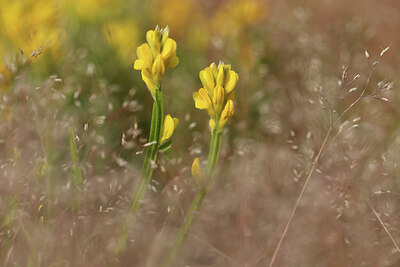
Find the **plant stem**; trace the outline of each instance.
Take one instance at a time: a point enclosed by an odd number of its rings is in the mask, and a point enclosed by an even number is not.
[[[208,184],[210,183],[213,177],[218,160],[219,156],[221,141],[221,134],[220,130],[216,127],[215,127],[212,133],[212,139],[210,145],[210,149],[207,164],[207,175],[209,178]]]
[[[140,176],[141,181],[137,190],[132,200],[131,206],[135,213],[140,207],[141,201],[145,196],[153,171],[152,165],[156,162],[158,148],[159,146],[159,142],[161,138],[163,118],[163,98],[161,88],[157,87],[155,90],[155,94],[152,113],[151,125],[149,138],[148,143],[156,142],[148,147],[147,147],[143,164]]]
[[[178,236],[174,244],[169,253],[165,266],[170,266],[173,262],[179,250],[179,249],[186,237],[189,229],[192,225],[195,218],[195,214],[200,208],[204,199],[207,194],[212,181],[217,164],[219,156],[221,141],[221,132],[216,126],[212,132],[212,136],[206,170],[207,170],[208,181],[207,181],[205,186],[197,193],[185,217],[185,221],[179,231]]]
[[[114,252],[118,254],[124,249],[128,236],[128,228],[127,226],[131,217],[131,215],[135,216],[141,205],[141,202],[145,196],[150,182],[153,171],[152,164],[156,163],[157,154],[159,146],[159,142],[161,138],[162,131],[163,115],[163,98],[160,86],[157,86],[155,90],[150,131],[148,143],[154,143],[146,148],[146,151],[140,175],[140,180],[139,185],[134,194],[131,200],[129,212],[128,212],[125,223],[122,225]]]

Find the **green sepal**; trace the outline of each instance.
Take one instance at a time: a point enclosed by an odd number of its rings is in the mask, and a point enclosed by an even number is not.
[[[160,145],[158,149],[159,151],[163,152],[171,148],[172,144],[172,140],[170,139],[166,141]]]

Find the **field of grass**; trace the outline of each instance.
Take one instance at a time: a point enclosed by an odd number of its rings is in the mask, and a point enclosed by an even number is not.
[[[220,154],[213,178],[188,230],[169,266],[400,266],[400,94],[397,87],[400,75],[400,4],[397,0],[311,1],[224,0],[220,1],[172,0],[129,1],[119,0],[4,0],[0,5],[0,266],[165,266],[182,226],[186,225],[191,204],[203,188],[197,177],[191,173],[192,163],[197,156],[204,176],[213,176],[206,170],[212,133],[207,112],[195,108],[193,94],[203,86],[198,73],[213,62],[225,62],[240,76],[235,88],[234,113],[222,130]],[[148,161],[152,173],[143,198],[132,204],[142,182],[144,155],[154,144],[149,144],[153,99],[139,71],[134,69],[138,46],[146,42],[146,32],[157,27],[169,27],[169,36],[177,43],[178,66],[166,70],[162,80],[164,114],[180,119],[172,137],[171,149],[158,153],[156,161]]]

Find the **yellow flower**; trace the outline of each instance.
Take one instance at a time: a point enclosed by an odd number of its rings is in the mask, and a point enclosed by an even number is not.
[[[134,67],[136,70],[145,69],[151,69],[152,67],[153,62],[153,58],[151,53],[149,45],[145,43],[146,44],[143,44],[137,48],[137,54],[139,58],[134,63]]]
[[[215,115],[213,106],[209,95],[204,88],[201,88],[198,92],[194,92],[193,94],[193,98],[195,102],[195,107],[199,109],[206,109],[211,117]]]
[[[195,179],[199,185],[199,186],[203,186],[203,173],[200,167],[199,159],[200,158],[196,157],[193,162],[192,164],[191,171],[192,175]]]
[[[208,67],[201,71],[200,70],[200,75],[199,73],[200,79],[204,87],[210,95],[211,93],[212,95],[215,85],[214,76],[211,67]]]
[[[219,113],[222,110],[224,101],[224,89],[222,86],[218,85],[217,85],[214,90],[213,99],[213,104],[215,111]]]
[[[214,63],[200,72],[199,76],[203,86],[204,87],[193,93],[193,97],[195,104],[195,108],[207,110],[211,118],[209,123],[212,131],[213,131],[216,125],[220,131],[229,119],[233,116],[234,110],[233,102],[235,95],[234,89],[238,81],[239,77],[235,71],[231,70],[231,66],[220,62],[218,66]]]
[[[180,121],[176,118],[172,118],[169,114],[165,116],[163,123],[162,132],[162,136],[160,141],[160,145],[162,145],[165,141],[171,137],[179,122]]]
[[[149,30],[146,35],[147,42],[137,48],[137,53],[138,59],[135,60],[134,65],[134,69],[141,70],[142,78],[145,83],[154,97],[155,92],[155,88],[161,84],[164,73],[169,68],[174,68],[179,62],[176,52],[177,46],[175,41],[169,37],[169,28],[160,29],[158,26],[153,30]]]
[[[234,107],[233,102],[232,100],[228,100],[222,112],[219,122],[219,127],[221,127],[222,128],[226,123],[233,115],[234,111]]]
[[[165,67],[163,59],[164,58],[160,55],[162,54],[158,54],[153,64],[152,69],[152,74],[157,84],[160,84],[163,76],[165,72]]]

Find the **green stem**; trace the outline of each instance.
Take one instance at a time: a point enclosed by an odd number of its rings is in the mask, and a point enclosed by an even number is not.
[[[220,130],[215,127],[212,133],[212,137],[210,145],[209,155],[207,163],[207,172],[208,180],[206,184],[196,195],[185,217],[185,222],[181,227],[178,234],[177,238],[174,244],[169,253],[165,266],[171,266],[179,250],[179,249],[186,237],[189,229],[192,225],[195,219],[195,215],[200,208],[204,199],[207,194],[212,181],[217,164],[219,156],[221,141],[221,134]]]
[[[219,156],[221,141],[221,134],[220,130],[216,127],[215,127],[212,133],[212,139],[210,145],[210,149],[207,164],[207,169],[206,167],[207,173],[208,178],[209,176],[209,180],[208,184],[209,184],[214,174],[217,164]]]
[[[162,131],[163,115],[163,98],[160,86],[155,89],[150,131],[148,143],[155,142],[155,143],[147,147],[140,175],[140,180],[139,185],[134,194],[131,200],[130,206],[131,206],[126,218],[126,222],[122,225],[114,252],[118,254],[124,249],[128,236],[128,228],[127,226],[131,217],[131,215],[135,216],[141,205],[141,202],[145,196],[152,176],[153,170],[151,162],[156,162],[157,154],[159,146],[159,142],[161,138]]]
[[[152,162],[155,163],[156,161],[159,144],[161,137],[162,132],[163,114],[163,98],[161,88],[158,86],[155,90],[155,94],[152,113],[151,125],[149,138],[148,143],[156,142],[148,147],[147,147],[140,177],[140,183],[138,188],[132,200],[131,206],[135,213],[140,207],[141,203],[139,202],[144,198],[153,173]]]

